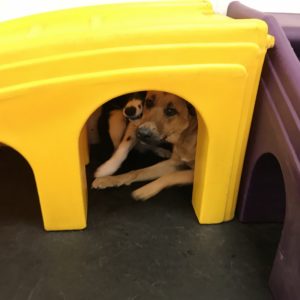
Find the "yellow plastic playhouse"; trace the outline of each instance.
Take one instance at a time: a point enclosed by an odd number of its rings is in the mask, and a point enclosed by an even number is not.
[[[33,170],[38,190],[45,230],[83,229],[87,224],[87,188],[84,165],[88,162],[88,149],[86,133],[86,121],[97,108],[110,99],[126,93],[143,90],[161,90],[176,94],[192,103],[198,112],[199,128],[195,175],[192,203],[200,223],[217,223],[233,219],[242,165],[261,69],[266,51],[274,42],[268,34],[267,24],[258,20],[235,20],[214,13],[209,2],[202,0],[168,1],[104,5],[51,12],[0,23],[0,142],[15,149],[26,158]]]

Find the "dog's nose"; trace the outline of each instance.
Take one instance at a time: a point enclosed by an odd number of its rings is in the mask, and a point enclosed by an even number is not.
[[[125,111],[125,115],[129,117],[131,117],[135,115],[136,113],[136,108],[133,106],[128,106],[130,107],[126,107],[124,113]]]
[[[150,128],[146,127],[139,127],[137,130],[137,137],[141,140],[146,140],[151,138],[152,136],[152,132]]]

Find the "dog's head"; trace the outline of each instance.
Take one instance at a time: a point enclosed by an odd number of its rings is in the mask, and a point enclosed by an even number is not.
[[[136,93],[130,94],[129,98],[128,96],[128,101],[123,109],[123,114],[128,120],[133,121],[137,120],[141,118],[143,114],[143,102],[145,97],[145,93],[141,92],[142,93]]]
[[[191,123],[191,120],[196,120],[196,114],[194,108],[185,100],[171,93],[154,91],[147,92],[145,102],[143,108],[143,116],[140,122],[140,124],[137,130],[137,137],[142,141],[149,144],[158,144],[162,142],[168,142],[173,144],[177,142],[184,130],[188,128]]]

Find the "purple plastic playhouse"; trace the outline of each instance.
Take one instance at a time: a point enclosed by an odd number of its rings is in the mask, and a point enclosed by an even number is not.
[[[251,9],[237,2],[232,2],[228,9],[227,15],[234,18],[257,18],[262,19],[268,23],[269,31],[275,38],[275,47],[267,53],[260,83],[244,166],[239,195],[238,214],[239,220],[243,222],[283,222],[283,229],[270,277],[270,287],[275,299],[290,300],[300,300],[300,122],[299,118],[300,114],[300,15],[266,14]]]

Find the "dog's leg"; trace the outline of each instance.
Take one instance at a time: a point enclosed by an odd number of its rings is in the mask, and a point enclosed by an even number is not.
[[[194,172],[193,170],[184,170],[182,171],[177,171],[164,175],[161,177],[155,180],[136,190],[132,193],[133,198],[136,200],[144,201],[154,196],[158,193],[163,189],[171,186],[178,185],[182,185],[193,184]]]
[[[152,166],[141,169],[130,171],[130,172],[114,176],[108,176],[96,178],[92,183],[92,187],[98,189],[104,189],[110,187],[114,187],[124,185],[129,185],[133,182],[151,180],[155,179],[164,175],[165,174],[170,173],[175,171],[177,166],[178,166],[178,162],[174,160],[170,159],[158,163]]]
[[[110,112],[109,117],[108,124],[109,122],[109,134],[115,149],[119,146],[120,143],[124,133],[126,129],[126,121],[121,110],[114,110]]]
[[[135,144],[136,140],[136,127],[133,123],[129,123],[124,136],[120,144],[116,150],[113,154],[111,158],[104,163],[98,167],[94,174],[94,177],[101,177],[110,175],[117,171],[121,165],[123,161],[127,158],[128,154]]]

